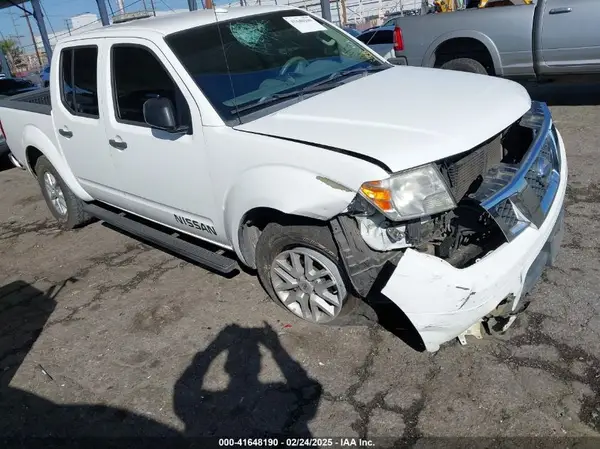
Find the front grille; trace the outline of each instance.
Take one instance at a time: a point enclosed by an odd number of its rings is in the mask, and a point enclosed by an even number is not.
[[[466,153],[444,161],[441,168],[446,173],[452,193],[456,201],[460,201],[469,190],[473,184],[492,167],[500,162],[502,158],[501,136],[499,135],[492,140]]]
[[[507,229],[512,229],[519,221],[514,210],[512,203],[508,200],[501,201],[495,208],[495,213],[497,217],[503,221]]]
[[[535,173],[533,169],[531,169],[525,174],[525,179],[528,185],[531,190],[536,196],[539,202],[541,201],[546,191],[546,183],[544,183],[542,178],[541,178]]]
[[[540,172],[543,168],[545,164],[549,164],[550,167],[554,168],[553,164],[552,139],[549,135],[545,140],[540,152],[536,159],[534,160],[532,165],[525,175],[525,179],[527,182],[529,188],[536,196],[540,203],[547,191],[549,179],[547,176],[542,176]]]
[[[549,111],[546,105],[534,102],[532,109],[538,118],[543,118],[543,124],[525,120],[528,124],[523,126],[531,126],[535,131],[535,138],[520,164],[500,164],[488,171],[484,176],[481,185],[471,197],[490,213],[509,241],[515,238],[520,232],[531,224],[537,227],[542,225],[554,200],[560,182],[561,174],[560,151]]]

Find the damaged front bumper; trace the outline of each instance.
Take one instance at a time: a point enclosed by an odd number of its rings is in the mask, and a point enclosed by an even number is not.
[[[545,130],[543,125],[536,136],[536,143],[528,154],[529,164],[494,196],[495,200],[484,205],[504,229],[508,241],[467,268],[456,268],[440,258],[411,249],[407,249],[382,290],[383,294],[399,307],[410,320],[420,335],[427,351],[437,351],[440,345],[460,335],[493,311],[507,298],[512,298],[512,310],[516,310],[522,298],[538,280],[544,267],[553,262],[561,242],[563,229],[563,206],[567,181],[567,165],[563,139],[549,122]],[[536,193],[541,195],[534,210],[530,205],[535,204],[532,178],[536,173],[544,179],[545,191]],[[550,120],[548,110],[543,104],[545,116]]]

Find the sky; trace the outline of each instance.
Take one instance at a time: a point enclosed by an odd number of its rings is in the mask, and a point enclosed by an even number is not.
[[[94,13],[99,16],[96,0],[41,0],[48,33],[57,32],[63,30],[67,31],[66,20],[70,17],[87,12]],[[0,10],[0,38],[19,40],[27,53],[34,51],[31,36],[25,18],[21,17],[23,13],[17,6]],[[156,10],[183,9],[188,9],[187,0],[154,0]],[[150,9],[151,0],[123,0],[127,12],[143,10],[143,2]],[[108,7],[109,3],[116,12],[117,6],[116,0],[105,0],[110,16],[112,10]],[[34,34],[40,35],[35,20],[30,18]],[[32,9],[30,3],[26,2],[22,5],[31,12]],[[201,7],[201,1],[197,0],[198,7]],[[19,39],[14,38],[18,33]]]

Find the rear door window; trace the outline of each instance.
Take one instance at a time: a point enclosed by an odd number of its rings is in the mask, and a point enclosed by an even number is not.
[[[61,52],[61,98],[64,106],[68,109],[71,114],[91,118],[99,118],[98,98],[97,87],[97,67],[98,49],[95,45],[88,47],[77,47],[65,49]]]

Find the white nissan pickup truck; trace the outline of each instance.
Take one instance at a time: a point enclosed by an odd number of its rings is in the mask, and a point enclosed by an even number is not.
[[[15,164],[29,171],[38,181],[51,212],[63,228],[70,229],[88,223],[94,217],[216,271],[229,274],[243,265],[255,270],[269,297],[299,318],[319,324],[343,324],[364,305],[376,308],[378,301],[390,304],[412,323],[427,350],[436,351],[442,343],[483,331],[504,332],[527,303],[526,296],[546,265],[554,261],[563,233],[563,204],[568,176],[564,143],[545,104],[532,101],[521,85],[504,79],[459,72],[392,65],[339,28],[303,10],[286,7],[247,7],[202,11],[138,20],[67,37],[55,47],[49,89],[11,97],[0,104],[0,121]]]

